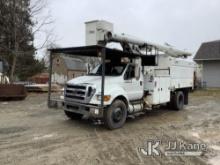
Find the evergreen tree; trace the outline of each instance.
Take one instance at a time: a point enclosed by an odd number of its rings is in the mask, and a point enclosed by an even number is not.
[[[35,58],[35,49],[33,44],[34,36],[32,30],[34,24],[31,18],[30,0],[0,0],[0,53],[0,57],[5,58],[8,62],[10,67],[9,72],[11,80],[13,80],[15,75],[21,80],[25,80],[29,77],[37,73],[41,72],[44,68],[44,63],[36,59]]]

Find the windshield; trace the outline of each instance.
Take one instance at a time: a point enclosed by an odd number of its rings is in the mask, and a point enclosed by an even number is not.
[[[106,63],[105,71],[105,75],[110,76],[120,76],[123,72],[126,66],[126,64],[118,64]],[[102,64],[101,64],[97,66],[87,75],[102,75]]]

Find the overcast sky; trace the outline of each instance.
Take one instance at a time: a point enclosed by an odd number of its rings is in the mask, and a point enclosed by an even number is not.
[[[56,44],[62,47],[71,46],[80,46],[85,45],[85,31],[84,22],[90,20],[103,19],[114,23],[114,31],[117,33],[123,33],[132,35],[145,40],[163,44],[166,42],[174,46],[179,49],[185,49],[193,53],[196,52],[202,42],[220,39],[220,0],[48,0],[48,7],[52,17],[55,21],[53,25],[54,27],[54,34],[56,34],[57,38]],[[38,43],[42,40],[38,37],[34,43]]]

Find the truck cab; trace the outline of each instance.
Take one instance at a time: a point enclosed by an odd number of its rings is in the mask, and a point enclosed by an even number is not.
[[[128,108],[130,101],[142,100],[144,93],[143,74],[141,72],[141,66],[135,64],[134,61],[137,61],[139,59],[133,59],[133,62],[123,62],[123,58],[120,60],[106,60],[105,67],[105,85],[104,102],[104,106],[107,108],[113,104],[117,100],[123,100],[123,104]],[[73,115],[86,118],[92,117],[97,118],[103,118],[104,113],[99,109],[100,105],[101,95],[101,89],[102,63],[94,68],[91,72],[84,76],[73,79],[67,82],[65,90],[65,110],[66,114],[70,114],[77,113]],[[77,106],[73,103],[81,103]],[[94,106],[90,108],[86,105]],[[75,115],[79,113],[81,115]]]

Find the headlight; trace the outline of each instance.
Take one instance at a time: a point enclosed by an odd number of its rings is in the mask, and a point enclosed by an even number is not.
[[[104,100],[106,102],[110,100],[111,99],[111,95],[104,95],[103,101]],[[96,95],[97,100],[101,101],[99,100],[101,100],[101,95]]]

